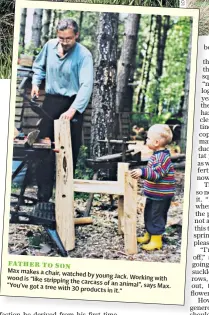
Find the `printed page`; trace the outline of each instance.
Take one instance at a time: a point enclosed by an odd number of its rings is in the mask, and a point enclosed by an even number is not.
[[[209,62],[208,58],[209,40],[208,36],[209,34],[207,26],[208,22],[209,7],[207,1],[184,1],[184,3],[180,2],[180,7],[184,6],[186,8],[197,8],[200,10],[199,31],[198,58],[196,86],[195,115],[195,134],[198,136],[194,138],[194,146],[196,149],[193,154],[193,191],[191,203],[191,222],[193,237],[191,244],[192,248],[192,260],[189,267],[189,274],[190,294],[191,298],[190,305],[190,314],[201,313],[207,313],[208,309],[208,252],[207,248],[208,242],[208,186],[208,142],[208,120],[207,116],[208,100],[208,66]]]
[[[197,43],[198,10],[165,9],[155,8],[155,16],[150,8],[137,8],[118,6],[111,6],[58,3],[17,1],[16,6],[14,44],[7,167],[7,183],[5,204],[1,288],[1,295],[96,300],[174,304],[184,305],[185,274],[192,144]],[[120,153],[121,160],[118,164],[118,178],[114,180],[98,180],[95,173],[92,179],[73,178],[70,131],[68,120],[73,111],[66,110],[62,119],[55,118],[55,142],[47,138],[34,138],[37,134],[39,118],[52,120],[46,109],[40,106],[44,99],[43,88],[32,90],[40,97],[31,104],[28,94],[31,89],[22,78],[31,74],[31,65],[36,73],[33,79],[33,86],[39,85],[39,78],[46,79],[46,94],[72,93],[66,96],[70,98],[76,93],[72,103],[79,112],[71,123],[78,123],[82,112],[83,100],[89,92],[80,87],[91,86],[91,66],[89,49],[93,57],[94,69],[94,78],[91,114],[83,126],[91,126],[90,143],[92,155],[104,161],[103,151],[98,144],[102,141],[110,145],[114,138],[108,142],[106,136],[110,137],[116,124],[122,137],[124,131],[121,117],[127,110],[122,104],[124,96],[123,89],[115,91],[116,70],[129,69],[129,74],[135,70],[136,65],[130,57],[125,55],[125,40],[139,38],[127,27],[129,19],[133,21],[133,15],[139,25],[141,46],[146,57],[141,64],[144,81],[130,82],[129,86],[135,86],[132,105],[129,115],[135,114],[139,108],[149,110],[149,120],[145,119],[143,131],[146,132],[156,122],[155,118],[166,111],[174,112],[174,105],[182,100],[183,124],[169,122],[174,133],[174,126],[182,129],[181,146],[169,148],[173,165],[179,170],[182,166],[183,171],[175,171],[177,185],[175,198],[171,203],[167,222],[166,231],[149,233],[149,240],[144,245],[137,244],[137,237],[145,233],[143,220],[145,199],[141,179],[137,195],[137,182]],[[33,183],[34,169],[30,168],[32,160],[38,163],[51,156],[53,151],[56,155],[56,174],[55,197],[49,202],[44,201],[45,195],[37,193],[37,186]],[[78,34],[76,30],[65,33],[66,29],[53,29],[47,31],[52,39],[46,45],[46,37],[38,37],[38,27],[45,11],[53,13],[53,21],[58,21],[62,14],[80,18],[81,32],[80,42],[70,46]],[[74,202],[72,191],[77,192],[94,194],[95,202],[92,214],[87,216],[83,204]],[[34,63],[25,46],[22,54],[22,36],[25,40],[41,41],[44,46]],[[95,42],[89,44],[87,37],[82,39],[82,22],[83,30],[88,28],[87,22],[92,20],[97,21]],[[27,165],[26,178],[29,182],[23,182],[20,187],[30,193],[20,198],[14,180]],[[118,210],[114,212],[102,208],[100,194],[112,195]],[[138,164],[146,171],[146,164],[153,151],[144,150],[144,143],[140,143],[137,153],[143,152],[143,157],[138,153]],[[166,61],[164,74],[168,78],[174,76],[183,78],[179,87],[176,83],[171,90],[163,75],[163,61]],[[126,36],[120,44],[122,56],[117,65],[117,50],[115,44],[124,26]],[[71,56],[69,66],[71,70],[70,74],[57,71],[61,62]],[[158,77],[150,70],[148,62],[154,52],[157,57],[155,64]],[[166,50],[165,40],[172,42],[176,40],[177,56],[172,55],[174,51]],[[184,54],[183,65],[172,62],[180,53]],[[118,159],[118,153],[112,153],[109,149],[107,161]],[[157,45],[157,31],[160,27],[164,36],[160,36],[161,46]],[[139,126],[134,125],[132,139],[137,140]],[[122,97],[116,111],[111,107],[121,94]],[[14,160],[25,162],[12,172]],[[76,87],[76,76],[85,73],[80,82]],[[170,191],[164,189],[160,197],[170,196]],[[81,55],[74,53],[80,48],[83,55],[79,64],[78,59]],[[165,89],[164,102],[158,83]],[[163,223],[161,229],[165,229],[166,214],[162,215]],[[47,246],[45,239],[50,236],[51,244]],[[49,187],[45,185],[43,192],[47,194]],[[56,59],[47,59],[50,52]],[[34,113],[26,114],[32,106]],[[21,112],[21,101],[24,106],[24,113]],[[56,72],[47,71],[55,66]],[[133,150],[129,147],[124,156]],[[68,81],[73,82],[68,91]],[[103,138],[98,138],[98,129]],[[41,184],[46,183],[43,175]],[[56,93],[49,89],[54,86]],[[157,108],[152,107],[157,100]],[[158,189],[154,195],[159,197]],[[153,198],[153,191],[148,190]],[[149,40],[154,33],[153,41]],[[163,205],[168,201],[165,197]],[[26,98],[22,91],[27,92]],[[146,39],[146,45],[141,44]],[[155,110],[155,116],[150,115]],[[82,211],[85,215],[79,216]],[[182,163],[178,165],[179,158]]]

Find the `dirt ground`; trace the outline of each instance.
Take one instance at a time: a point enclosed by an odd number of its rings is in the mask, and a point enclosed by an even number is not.
[[[93,204],[91,211],[91,215],[94,224],[82,226],[76,226],[76,236],[75,249],[69,252],[69,257],[103,259],[140,261],[153,262],[171,262],[175,263],[180,262],[181,254],[181,238],[184,183],[184,172],[176,171],[176,181],[177,181],[175,198],[171,205],[168,215],[168,219],[166,231],[163,237],[163,249],[157,251],[149,252],[143,251],[138,243],[138,253],[134,255],[127,255],[124,251],[124,241],[122,236],[117,233],[118,226],[117,213],[117,209],[110,211],[102,205],[110,205],[109,196],[104,195],[102,196],[96,195]],[[60,256],[44,229],[39,226],[10,224],[9,231],[9,242],[8,249],[10,254],[36,256]],[[145,198],[141,193],[141,187],[142,183],[140,183],[138,192],[137,225],[137,235],[142,235],[144,231],[143,216],[143,211],[145,202]],[[83,198],[75,199],[75,215],[85,210],[85,206],[86,202]],[[36,197],[36,187],[32,187],[26,191],[26,195],[32,196]],[[21,211],[29,211],[31,208],[22,206]]]

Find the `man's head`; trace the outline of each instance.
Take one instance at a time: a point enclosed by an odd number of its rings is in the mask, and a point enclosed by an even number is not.
[[[64,51],[67,51],[75,45],[76,41],[79,36],[78,26],[76,22],[74,20],[70,19],[63,19],[61,20],[60,20],[57,26],[57,36],[61,45],[62,45]]]
[[[172,141],[172,136],[173,138],[172,132],[169,126],[165,124],[155,124],[149,128],[147,136],[147,142],[146,142],[149,148],[153,150],[157,150],[161,148],[163,148],[169,143]]]

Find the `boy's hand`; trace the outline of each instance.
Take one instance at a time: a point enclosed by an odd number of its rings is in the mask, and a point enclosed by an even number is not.
[[[140,169],[136,169],[132,170],[130,174],[131,174],[131,177],[135,179],[139,179],[142,175],[142,170]]]

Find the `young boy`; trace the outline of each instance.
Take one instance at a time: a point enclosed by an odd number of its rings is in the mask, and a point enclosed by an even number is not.
[[[167,144],[171,142],[172,138],[172,133],[168,125],[162,124],[157,124],[152,126],[148,131],[147,138],[147,146],[154,151],[148,162],[147,167],[131,170],[131,176],[136,179],[142,178],[145,179],[144,184],[144,193],[147,198],[144,213],[145,228],[146,232],[143,237],[138,237],[137,240],[140,244],[145,244],[141,247],[145,250],[153,250],[162,248],[162,234],[164,233],[167,220],[167,213],[171,204],[171,200],[174,195],[175,187],[174,168],[170,158],[170,154],[166,147]]]

